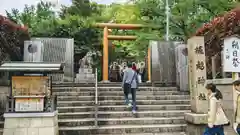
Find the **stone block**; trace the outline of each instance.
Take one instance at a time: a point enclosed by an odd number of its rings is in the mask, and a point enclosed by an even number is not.
[[[55,116],[54,119],[55,124],[54,122],[55,127],[57,124],[58,126],[58,116]]]
[[[26,128],[30,127],[30,125],[32,118],[23,118],[20,120],[19,127],[22,128]]]
[[[14,131],[15,130],[11,129],[4,128],[3,133],[3,135],[14,135]]]
[[[19,123],[19,119],[13,118],[7,118],[6,120],[5,118],[4,128],[17,128],[18,127],[20,122]]]
[[[55,121],[54,117],[43,117],[42,119],[42,123],[45,125],[41,127],[51,127],[55,126]]]
[[[58,130],[58,121],[57,110],[56,112],[50,113],[10,113],[4,114],[5,120],[4,126],[5,124],[4,131],[3,135],[58,135],[56,131]]]
[[[28,134],[26,135],[39,135],[39,128],[28,128]]]
[[[87,74],[86,77],[89,78],[94,79],[95,75],[93,74]]]
[[[78,73],[76,76],[76,78],[83,78],[87,75],[84,73]]]
[[[54,127],[55,131],[55,135],[59,135],[59,130],[58,126],[56,126]]]
[[[28,133],[28,128],[19,128],[15,129],[14,135],[27,135]]]
[[[55,135],[55,127],[42,127],[44,128],[39,128],[39,135]]]
[[[186,135],[202,135],[206,126],[207,125],[197,125],[189,123],[187,124]]]
[[[189,113],[185,113],[185,116],[184,117],[187,122],[198,125],[203,124],[207,124],[208,116],[207,114],[203,114]]]
[[[42,118],[33,118],[35,119],[31,119],[30,127],[43,127],[41,126],[45,123],[42,123]]]
[[[93,74],[91,73],[93,73],[93,69],[91,68],[89,68],[87,73]]]

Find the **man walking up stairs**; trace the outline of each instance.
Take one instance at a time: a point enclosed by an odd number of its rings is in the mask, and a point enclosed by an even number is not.
[[[53,88],[58,97],[59,125],[60,135],[182,135],[186,135],[184,134],[186,127],[184,116],[184,112],[190,112],[190,102],[188,93],[180,92],[174,87],[157,87],[141,86],[137,92],[137,113],[133,116],[131,109],[127,108],[124,102],[124,94],[121,87],[111,86],[98,87],[98,96],[99,104],[97,116],[97,121],[98,127],[95,126],[95,109],[94,111],[95,88],[93,87],[86,87],[70,88],[72,87]]]

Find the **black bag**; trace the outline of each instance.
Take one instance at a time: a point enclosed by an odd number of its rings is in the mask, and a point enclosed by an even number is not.
[[[124,91],[125,93],[129,93],[129,92],[131,89],[131,85],[134,78],[136,74],[136,72],[135,72],[129,85],[129,83],[124,83]]]

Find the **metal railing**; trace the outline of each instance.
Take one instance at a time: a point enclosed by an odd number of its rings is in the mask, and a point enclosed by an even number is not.
[[[95,72],[95,126],[97,129],[98,125],[98,78],[97,71],[98,71],[96,67]]]

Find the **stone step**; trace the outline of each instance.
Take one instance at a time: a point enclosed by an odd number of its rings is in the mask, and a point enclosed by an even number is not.
[[[186,133],[184,132],[170,132],[172,133],[166,132],[162,132],[164,133],[131,133],[117,134],[113,134],[115,135],[186,135]],[[72,133],[73,133],[73,134],[73,135],[77,135],[75,134],[74,133],[77,131],[61,131],[60,130],[59,135],[69,135],[69,132]],[[106,134],[93,134],[96,135],[112,135],[112,134],[108,134],[104,133]],[[89,135],[88,133],[87,135]]]
[[[110,118],[104,119],[106,118],[101,118],[97,119],[99,126],[104,125],[137,125],[142,124],[146,125],[153,124],[181,124],[185,123],[184,117],[167,117],[169,118],[163,117],[156,118],[152,117],[147,117],[143,118]],[[83,126],[94,126],[95,119],[93,118],[86,118],[84,119],[62,119],[58,121],[60,127],[66,127]]]
[[[69,87],[54,87],[51,89],[55,92],[85,92],[83,91],[87,92],[91,91],[95,92],[95,87],[71,87],[73,88]],[[178,91],[176,87],[139,87],[138,90],[141,91]],[[121,91],[123,90],[122,87],[98,87],[97,91]]]
[[[137,108],[138,111],[145,111],[150,110],[148,111],[161,110],[188,110],[192,107],[190,105],[182,104],[184,105],[180,104],[182,105],[138,105]],[[125,105],[116,105],[114,106],[103,106],[99,107],[98,111],[130,111],[130,108],[126,108],[128,107]],[[82,112],[83,110],[82,106],[67,106],[65,107],[57,107],[58,111],[61,112]]]
[[[151,100],[143,100],[138,98],[137,103],[137,105],[166,105],[170,104],[170,105],[174,104],[178,105],[179,104],[190,104],[190,100],[153,100],[155,99]],[[95,101],[82,101],[82,99],[78,101],[57,101],[57,106],[59,107],[76,106],[80,106],[84,104],[87,105],[92,105],[92,107],[95,103]],[[121,100],[107,100],[99,101],[99,105],[125,105],[125,103],[123,99]],[[113,97],[112,99],[114,99]]]
[[[137,92],[136,99],[139,99],[139,97],[143,99],[150,100],[189,100],[190,98],[190,96],[188,95],[155,95],[154,97],[154,94],[150,95],[138,93]],[[95,97],[93,96],[57,96],[58,101],[74,101],[89,100],[87,101],[95,100]],[[124,97],[122,93],[122,96],[116,94],[118,93],[112,93],[112,95],[108,95],[108,93],[104,93],[106,94],[99,94],[99,100],[112,100],[110,99],[119,100],[124,100]]]
[[[137,93],[135,94],[140,95],[153,96],[155,95],[190,95],[185,93],[180,93],[180,92],[177,94],[178,93],[174,94],[173,92],[166,93],[168,92],[157,91],[153,92],[149,91],[137,91]],[[63,96],[95,96],[95,92],[87,92],[71,93],[63,95],[64,94],[57,95],[60,93],[54,92],[54,95]],[[116,92],[112,92],[112,91],[110,92],[98,92],[98,95],[101,96],[122,96],[124,95],[123,91]],[[69,95],[72,94],[74,95]]]
[[[81,83],[67,82],[53,82],[53,87],[93,87],[95,86],[95,82],[93,83],[94,82],[90,83],[83,83],[85,82]],[[139,84],[140,88],[142,86],[147,87],[145,86],[152,87],[169,87],[176,86],[176,83],[170,83],[168,84],[164,83],[160,83],[154,82],[156,83],[141,83]],[[121,86],[121,82],[116,82],[104,83],[98,82],[98,87],[117,87]]]
[[[129,133],[121,134],[113,134],[116,135],[186,135],[186,133],[184,132],[175,132],[167,133],[169,132],[165,132],[163,133],[134,133],[136,134],[132,133],[128,134]],[[96,134],[99,135],[111,135],[109,134]]]
[[[81,135],[100,134],[118,134],[137,133],[155,133],[174,132],[181,132],[185,131],[186,127],[186,124],[156,124],[152,125],[120,125],[102,126],[97,127],[93,126],[88,126],[70,127],[60,127],[59,130],[61,131],[60,135],[81,134]]]
[[[74,96],[89,95],[95,95],[95,91],[64,91],[60,92],[54,92],[54,95],[63,96]],[[137,93],[141,93],[146,94],[144,93],[151,94],[167,95],[188,95],[190,94],[186,92],[172,91],[137,91]],[[106,93],[113,95],[116,95],[117,92],[117,95],[123,95],[123,91],[121,90],[117,90],[119,91],[98,91],[99,95],[104,95]],[[87,94],[87,93],[91,93],[92,94]]]
[[[95,107],[93,106],[76,106],[77,108],[78,109],[66,106],[64,107],[57,107],[57,108],[60,113],[65,112],[82,112],[95,111]],[[175,105],[168,106],[164,105],[137,105],[137,110],[140,111],[140,110],[143,111],[151,111],[166,110],[170,110],[170,108],[175,108],[171,106],[177,106]],[[107,105],[109,106],[99,106],[98,109],[100,111],[131,111],[131,109],[126,107],[125,105],[114,105],[116,106],[112,105],[111,106]],[[189,107],[188,103],[187,105],[175,107],[176,108],[181,108],[180,111],[183,108],[189,108]]]
[[[133,115],[131,111],[110,111],[112,112],[104,111],[98,111],[98,118],[114,118],[133,117],[177,117],[184,116],[184,113],[190,112],[190,110],[162,110],[160,111],[138,111],[137,114]],[[60,113],[59,111],[58,115],[59,119],[72,119],[89,118],[93,118],[95,117],[95,113],[94,111],[91,111],[87,112],[70,112]]]

